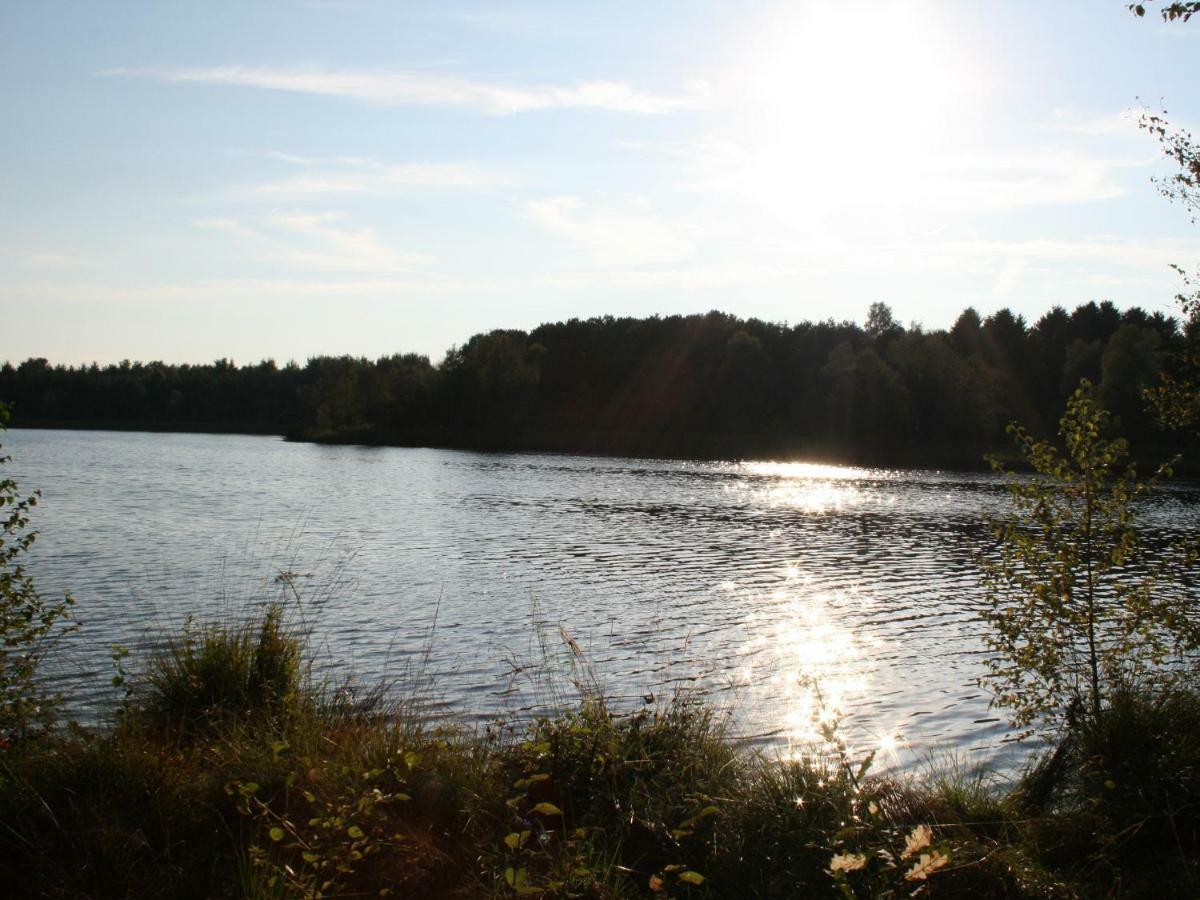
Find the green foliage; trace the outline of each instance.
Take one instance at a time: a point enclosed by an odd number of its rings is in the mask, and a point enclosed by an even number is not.
[[[153,658],[141,689],[141,707],[148,721],[185,732],[206,728],[222,718],[261,718],[267,720],[285,714],[300,694],[302,636],[289,629],[281,603],[268,604],[260,619],[238,624],[210,624],[198,627],[189,619],[179,637],[173,639]]]
[[[1131,690],[1123,686],[1113,691],[1099,719],[1084,717],[1027,771],[1010,798],[1012,807],[1037,824],[1027,838],[1044,846],[1044,858],[1052,865],[1070,865],[1083,894],[1106,895],[1115,881],[1123,884],[1127,896],[1200,896],[1200,750],[1200,696],[1187,689]]]
[[[505,834],[492,863],[511,893],[550,896],[603,896],[652,883],[660,896],[683,896],[706,882],[717,821],[724,813],[725,798],[736,795],[743,768],[738,753],[708,709],[681,699],[664,708],[623,715],[614,713],[600,697],[585,701],[578,710],[538,721],[507,757],[510,789],[505,799]],[[622,878],[610,862],[620,857]]]
[[[48,600],[38,592],[32,578],[26,573],[22,560],[36,539],[36,532],[29,529],[30,515],[40,496],[40,491],[23,498],[14,479],[0,477],[0,750],[8,742],[26,737],[34,729],[47,723],[54,698],[46,696],[37,683],[38,669],[54,637],[64,632],[73,599],[69,596],[57,601]],[[0,432],[9,421],[8,408],[0,402]],[[0,451],[0,466],[11,459]]]
[[[435,366],[422,356],[314,357],[304,365],[168,365],[160,363],[65,367],[38,358],[0,367],[0,394],[19,401],[24,424],[57,423],[192,430],[263,430],[309,440],[505,449],[583,450],[637,455],[738,456],[823,455],[900,463],[977,465],[983,449],[1004,445],[1004,424],[1017,418],[1038,434],[1051,427],[1081,376],[1104,384],[1132,440],[1153,437],[1146,417],[1133,414],[1140,390],[1156,382],[1162,362],[1183,351],[1184,340],[1174,319],[1104,302],[1053,310],[1031,323],[1006,308],[984,318],[968,309],[949,332],[902,326],[882,302],[871,306],[865,324],[843,321],[775,323],[723,314],[577,319],[474,335]],[[1108,349],[1124,325],[1135,330]]]
[[[237,798],[237,810],[259,824],[258,839],[249,847],[250,864],[264,872],[260,882],[271,892],[307,900],[344,895],[346,888],[387,854],[403,857],[408,850],[406,837],[389,811],[390,805],[411,800],[404,791],[406,779],[421,759],[411,751],[365,771],[350,764],[304,757],[286,777],[284,794],[271,803],[263,799],[261,785],[251,782],[231,782],[225,792]],[[272,744],[275,758],[287,755],[290,749],[285,741]],[[373,894],[386,897],[392,891],[385,885]]]
[[[1048,441],[1036,440],[1019,426],[1010,426],[1024,462],[1034,471],[1032,476],[1016,476],[995,460],[992,465],[1005,475],[1017,518],[993,525],[999,544],[996,557],[983,560],[987,605],[982,615],[991,628],[986,640],[992,654],[986,683],[1019,728],[1041,727],[1053,733],[1085,714],[1098,721],[1112,690],[1126,684],[1167,683],[1181,676],[1181,667],[1166,665],[1177,652],[1197,646],[1197,631],[1185,599],[1166,589],[1169,571],[1144,559],[1135,520],[1135,504],[1151,487],[1137,479],[1124,439],[1108,437],[1109,415],[1097,404],[1092,386],[1084,380],[1071,399],[1059,426],[1066,453]]]

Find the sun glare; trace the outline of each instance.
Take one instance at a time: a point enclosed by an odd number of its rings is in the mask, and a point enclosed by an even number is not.
[[[750,474],[771,479],[765,493],[755,487],[754,493],[773,507],[781,507],[801,510],[807,513],[818,514],[843,510],[857,506],[867,497],[859,483],[869,478],[893,478],[894,474],[846,466],[837,466],[807,463],[750,462],[741,464],[741,469]]]
[[[954,101],[968,90],[969,67],[960,58],[954,42],[926,4],[898,3],[857,7],[813,3],[778,15],[751,41],[743,63],[746,138],[751,142],[741,184],[746,196],[783,221],[822,237],[830,214],[854,205],[893,206],[912,197],[907,175],[924,166],[954,124],[947,121]]]

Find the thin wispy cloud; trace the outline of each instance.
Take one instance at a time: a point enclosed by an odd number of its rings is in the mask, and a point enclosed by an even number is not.
[[[418,267],[390,271],[380,267],[320,266],[312,268],[312,276],[299,274],[258,277],[209,277],[188,281],[109,285],[83,280],[27,281],[2,288],[0,295],[25,299],[75,299],[88,302],[111,300],[152,302],[212,297],[215,292],[253,302],[274,299],[418,299],[433,295],[471,297],[548,289],[563,291],[628,290],[632,291],[732,289],[789,285],[802,278],[840,277],[847,272],[919,273],[923,275],[966,275],[974,279],[980,292],[1001,295],[1077,283],[1080,274],[1096,287],[1124,285],[1160,292],[1160,306],[1170,307],[1169,287],[1175,282],[1166,262],[1200,252],[1198,243],[1168,239],[1149,241],[1105,235],[1071,240],[937,240],[848,248],[838,254],[798,247],[776,258],[728,259],[716,263],[582,268],[475,277]],[[261,242],[267,232],[302,234],[327,233],[337,219],[329,215],[294,213],[251,222],[232,219],[205,220],[195,223],[245,241]],[[363,244],[346,228],[332,243],[349,244],[361,260]],[[368,240],[368,258],[378,255],[379,247]],[[1075,300],[1088,299],[1068,290]]]
[[[247,219],[232,217],[213,217],[194,220],[195,227],[221,233],[235,239],[241,252],[252,259],[304,271],[385,273],[414,271],[437,263],[436,257],[426,254],[399,251],[386,245],[372,229],[347,227],[341,214],[297,211]]]
[[[923,242],[910,242],[866,248],[860,256],[862,263],[878,269],[900,271],[952,272],[986,271],[991,268],[1019,263],[1023,265],[1047,265],[1062,264],[1157,270],[1166,275],[1171,261],[1192,257],[1200,253],[1200,242],[1171,239],[1157,240],[1106,235],[1095,235],[1074,239],[983,240],[949,240],[933,238]]]
[[[520,34],[544,33],[555,27],[552,20],[532,15],[526,12],[520,13],[490,9],[486,11],[446,11],[435,17],[451,24],[490,31]]]
[[[326,194],[384,194],[409,190],[437,188],[455,190],[478,190],[510,185],[513,179],[500,173],[491,172],[470,164],[425,162],[396,164],[385,164],[365,159],[343,158],[333,161],[312,160],[281,155],[285,161],[308,166],[310,171],[280,179],[239,185],[230,192],[231,198],[237,200],[276,200]]]
[[[621,145],[628,151],[658,154],[674,172],[670,183],[676,187],[704,194],[722,194],[750,207],[759,206],[787,220],[789,208],[806,213],[806,221],[821,223],[845,211],[867,209],[875,220],[899,216],[918,224],[930,219],[1010,212],[1025,208],[1102,202],[1119,198],[1129,193],[1128,171],[1149,169],[1158,159],[1152,151],[1141,154],[1087,151],[1054,145],[1035,148],[988,149],[950,154],[939,152],[916,156],[879,156],[869,167],[818,148],[749,144],[721,135],[704,135],[692,140]]]
[[[402,107],[441,107],[467,109],[493,115],[502,115],[554,109],[584,109],[656,115],[699,107],[704,97],[699,85],[693,83],[684,94],[670,95],[643,90],[626,81],[604,80],[583,81],[567,85],[540,84],[524,85],[427,73],[346,69],[311,69],[231,65],[217,67],[162,69],[128,68],[109,69],[103,75],[150,78],[167,82],[235,86],[351,99],[380,105]]]
[[[301,6],[308,9],[340,12],[349,11],[357,11],[365,8],[365,4],[359,0],[302,0]]]
[[[0,260],[16,268],[31,270],[59,271],[78,267],[84,264],[84,255],[75,250],[51,249],[38,249],[30,250],[11,248],[0,252]]]
[[[1146,168],[1155,158],[1149,154],[1136,158],[1089,154],[1066,150],[1049,148],[1035,153],[1026,152],[1004,155],[978,154],[934,160],[919,173],[917,184],[925,195],[946,205],[968,211],[1006,211],[1024,207],[1096,202],[1122,197],[1129,189],[1119,177],[1124,170]]]
[[[1114,113],[1100,114],[1088,114],[1069,108],[1061,107],[1054,110],[1051,128],[1057,131],[1089,137],[1103,137],[1138,134],[1142,111],[1129,108]]]
[[[682,259],[695,255],[696,248],[684,228],[657,215],[646,200],[640,197],[609,198],[590,203],[577,196],[557,196],[528,201],[523,205],[527,218],[540,228],[576,246],[602,266],[634,266]]]

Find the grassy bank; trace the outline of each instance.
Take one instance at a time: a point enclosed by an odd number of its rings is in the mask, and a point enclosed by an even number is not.
[[[188,627],[117,688],[125,694],[108,729],[64,727],[8,744],[0,753],[0,882],[17,897],[699,897],[944,896],[1023,897],[1197,895],[1200,812],[1200,702],[1190,695],[1120,698],[1100,726],[1076,731],[1018,785],[1000,791],[983,775],[945,764],[922,777],[874,777],[864,760],[845,758],[832,743],[823,756],[789,761],[739,744],[709,708],[682,695],[667,705],[618,714],[592,689],[552,718],[472,730],[426,720],[411,699],[314,681],[305,658],[305,642],[278,606],[245,623]]]

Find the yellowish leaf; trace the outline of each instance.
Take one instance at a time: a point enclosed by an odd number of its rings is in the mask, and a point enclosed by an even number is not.
[[[905,879],[909,881],[924,880],[932,873],[949,863],[949,857],[936,850],[931,853],[921,855],[916,863],[905,875]]]
[[[834,873],[855,871],[863,868],[867,862],[867,857],[863,854],[845,853],[841,853],[833,856],[831,860],[829,872]]]
[[[922,824],[915,827],[906,837],[905,848],[901,856],[902,859],[907,859],[916,853],[929,847],[932,841],[932,831],[928,825]]]

